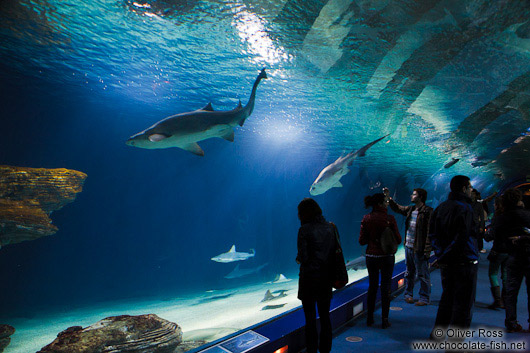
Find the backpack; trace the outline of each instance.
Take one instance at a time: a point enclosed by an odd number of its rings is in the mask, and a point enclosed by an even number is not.
[[[384,253],[388,255],[392,255],[396,253],[399,244],[398,243],[395,239],[394,233],[390,227],[390,222],[387,221],[387,226],[383,231],[381,234],[380,239],[380,244],[382,249]]]

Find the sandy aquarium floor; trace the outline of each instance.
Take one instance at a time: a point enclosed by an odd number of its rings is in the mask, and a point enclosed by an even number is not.
[[[133,300],[102,303],[95,306],[86,307],[70,311],[51,313],[41,316],[36,315],[33,319],[14,319],[4,323],[15,327],[16,331],[11,337],[11,342],[4,352],[9,353],[24,353],[35,352],[53,341],[58,333],[72,326],[88,326],[109,316],[128,315],[155,314],[165,319],[176,323],[182,328],[184,340],[194,340],[203,339],[212,341],[278,315],[301,305],[297,297],[297,290],[298,280],[296,276],[286,282],[276,283],[267,282],[240,287],[236,289],[202,292],[192,297],[161,300]],[[274,291],[287,290],[287,296],[262,303],[266,290]],[[350,283],[368,275],[366,269],[348,271]],[[396,256],[396,263],[405,257],[401,249]],[[282,307],[263,310],[266,305],[273,306],[285,303]]]

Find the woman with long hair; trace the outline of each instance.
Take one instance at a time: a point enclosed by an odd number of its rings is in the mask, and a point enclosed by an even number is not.
[[[374,313],[377,290],[379,282],[379,276],[381,276],[382,328],[386,329],[391,326],[388,319],[389,314],[390,300],[391,281],[395,259],[394,254],[388,254],[384,252],[380,242],[383,231],[388,227],[393,233],[394,239],[397,244],[400,244],[402,239],[398,229],[395,218],[391,215],[387,214],[388,201],[383,193],[378,193],[370,196],[366,196],[364,200],[365,208],[371,207],[373,210],[362,218],[359,241],[360,245],[367,245],[366,256],[366,262],[369,278],[369,285],[367,301],[367,325],[370,326],[374,324]]]
[[[296,261],[300,264],[299,285],[298,297],[302,302],[306,322],[305,331],[306,344],[308,353],[316,353],[318,349],[322,353],[330,353],[332,344],[332,328],[329,313],[332,294],[332,272],[333,257],[337,247],[337,238],[338,234],[336,228],[333,224],[326,221],[317,202],[310,198],[304,198],[298,206],[298,215],[301,225],[299,229],[297,242],[298,250]],[[320,340],[317,333],[316,310],[318,306],[321,327]]]

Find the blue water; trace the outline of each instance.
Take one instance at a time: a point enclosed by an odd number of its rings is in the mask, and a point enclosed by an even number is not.
[[[296,276],[297,205],[322,169],[339,157],[386,134],[392,134],[357,160],[343,180],[344,187],[316,197],[328,219],[338,224],[348,259],[362,253],[357,241],[364,196],[389,186],[398,201],[406,205],[413,187],[424,186],[429,192],[429,203],[434,206],[447,195],[447,183],[454,174],[468,174],[485,197],[519,172],[505,167],[523,161],[524,150],[510,155],[505,164],[473,168],[470,163],[479,157],[495,159],[503,149],[511,149],[516,138],[526,133],[529,124],[512,111],[490,125],[481,127],[489,131],[453,150],[450,135],[465,118],[503,92],[511,81],[530,70],[528,43],[512,36],[518,26],[494,31],[459,48],[459,53],[432,73],[423,73],[424,88],[418,91],[409,77],[401,82],[385,74],[397,69],[431,37],[455,29],[456,13],[479,10],[453,4],[453,20],[440,4],[399,32],[403,41],[388,45],[369,45],[378,35],[360,27],[351,17],[339,19],[324,38],[314,26],[333,14],[333,8],[348,13],[338,2],[254,1],[56,1],[4,0],[0,5],[0,100],[2,124],[0,131],[0,165],[75,169],[88,174],[83,190],[74,202],[51,215],[59,230],[55,235],[29,242],[5,246],[0,251],[0,318],[32,318],[40,312],[59,311],[110,300],[160,297],[198,293],[210,289],[234,288],[273,279],[279,272]],[[215,138],[200,142],[206,156],[198,157],[180,149],[146,150],[125,146],[127,138],[170,115],[197,109],[211,102],[216,110],[232,110],[240,100],[246,105],[255,77],[265,67],[269,78],[259,84],[254,112],[236,132],[234,143]],[[251,267],[269,263],[259,274],[236,281],[222,278],[235,267],[209,260],[235,244],[239,252],[254,248],[257,256],[241,265]],[[384,10],[383,1],[354,12],[358,16]],[[442,168],[453,156],[463,159],[449,170]],[[399,93],[387,92],[394,86]]]

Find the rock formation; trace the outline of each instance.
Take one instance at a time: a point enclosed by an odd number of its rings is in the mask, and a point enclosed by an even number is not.
[[[38,353],[137,353],[145,352],[156,353],[173,353],[182,340],[182,332],[180,327],[176,324],[163,319],[153,314],[133,316],[126,315],[109,317],[83,329],[79,326],[71,327],[58,334],[57,338],[50,344],[41,349]]]
[[[75,200],[76,194],[80,192],[87,174],[73,170],[63,169],[30,168],[7,166],[0,166],[0,246],[17,243],[27,240],[33,240],[45,236],[54,234],[59,229],[51,223],[50,213]]]
[[[1,324],[0,325],[0,353],[4,351],[5,348],[9,345],[10,341],[10,336],[15,332],[15,328],[9,325]]]

